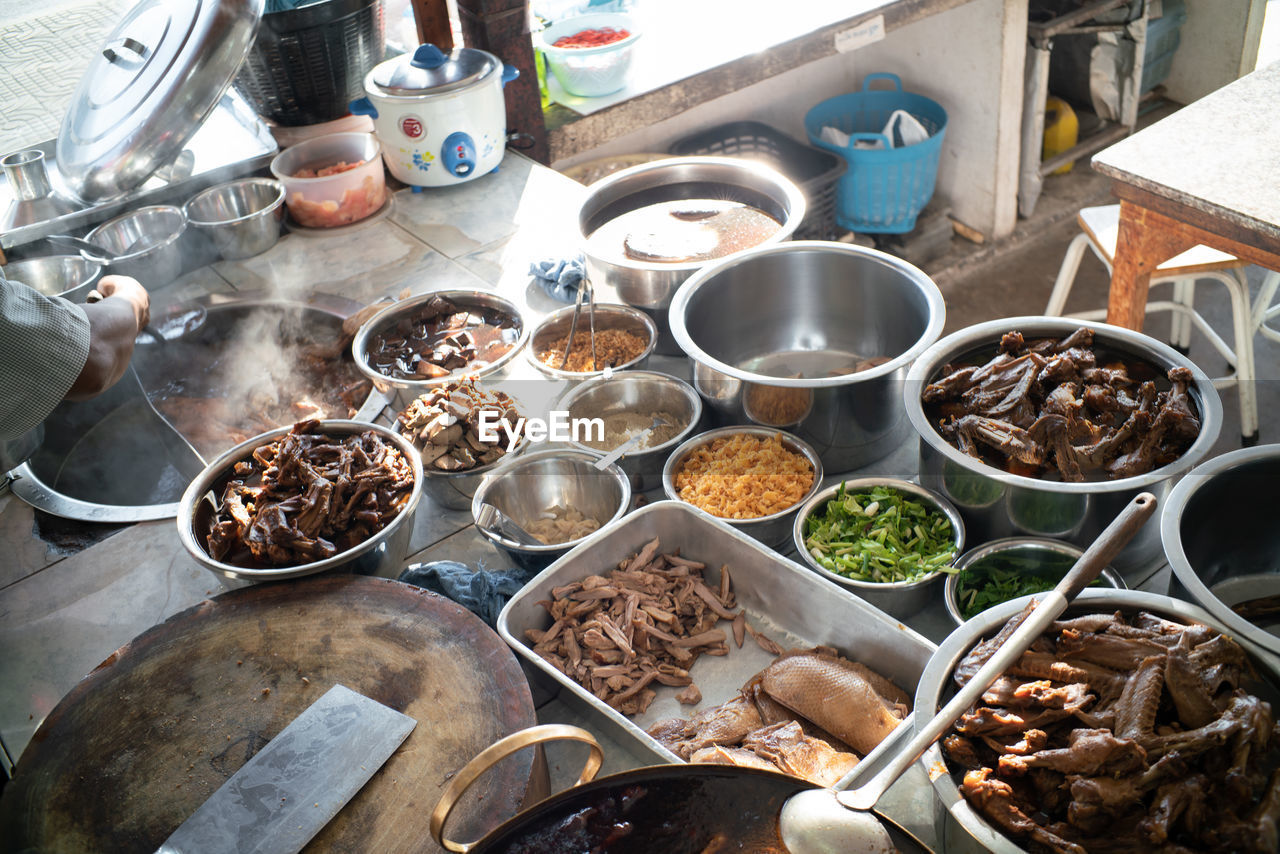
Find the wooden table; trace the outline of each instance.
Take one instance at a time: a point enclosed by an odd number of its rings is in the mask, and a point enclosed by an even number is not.
[[[1268,269],[1280,270],[1280,113],[1280,62],[1233,82],[1094,156],[1093,168],[1113,179],[1113,192],[1121,201],[1119,231],[1109,295],[1107,322],[1138,330],[1142,328],[1150,278],[1157,265],[1198,244],[1208,245]]]

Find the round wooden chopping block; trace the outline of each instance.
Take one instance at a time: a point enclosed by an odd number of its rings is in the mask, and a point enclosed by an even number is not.
[[[269,740],[337,682],[418,720],[418,725],[390,759],[306,848],[308,852],[439,851],[427,833],[428,816],[447,780],[473,756],[503,736],[536,723],[529,687],[512,652],[484,622],[448,599],[396,581],[358,576],[322,577],[243,588],[210,599],[145,632],[113,654],[65,696],[35,732],[0,800],[0,837],[6,850],[151,852]],[[529,783],[532,755],[519,755],[493,768],[448,827],[452,839],[476,839],[518,811]]]

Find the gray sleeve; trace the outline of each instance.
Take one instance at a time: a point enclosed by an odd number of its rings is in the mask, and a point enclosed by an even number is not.
[[[0,279],[0,441],[15,438],[38,424],[48,416],[71,388],[87,361],[90,342],[89,321],[83,309],[62,298],[45,296],[22,284]]]

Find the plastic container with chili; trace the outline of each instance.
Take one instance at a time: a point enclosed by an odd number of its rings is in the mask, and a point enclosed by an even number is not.
[[[592,13],[569,18],[551,25],[537,35],[536,45],[546,58],[550,70],[566,93],[582,97],[597,97],[622,90],[631,61],[632,48],[640,35],[633,18],[622,13]]]

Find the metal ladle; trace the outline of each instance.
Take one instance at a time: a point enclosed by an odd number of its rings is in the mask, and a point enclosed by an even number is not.
[[[669,422],[658,416],[654,416],[650,425],[647,429],[632,436],[599,459],[593,464],[596,469],[603,470],[615,462],[625,454],[637,447],[654,430],[663,426],[668,426]]]
[[[812,789],[795,794],[784,803],[780,817],[780,835],[789,854],[854,854],[858,852],[891,852],[896,850],[882,822],[871,813],[880,797],[904,773],[942,736],[1063,612],[1078,593],[1091,583],[1150,517],[1158,504],[1154,495],[1144,492],[1136,496],[1100,535],[1053,590],[1038,597],[1038,603],[1024,621],[953,698],[899,750],[877,774],[854,790],[846,788],[858,777],[856,768],[829,789]],[[911,731],[911,725],[904,722],[889,737],[895,745]]]

